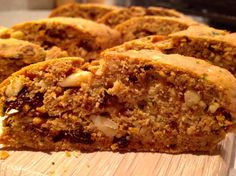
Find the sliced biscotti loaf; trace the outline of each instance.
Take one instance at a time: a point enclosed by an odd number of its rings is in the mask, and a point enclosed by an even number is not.
[[[150,16],[163,16],[181,18],[190,20],[194,21],[193,20],[183,14],[171,9],[169,9],[158,7],[150,7],[146,8],[142,7],[133,6],[129,7],[112,11],[103,16],[102,18],[98,19],[98,22],[101,23],[105,24],[113,28],[127,20],[133,18],[133,17]]]
[[[226,70],[212,65],[204,61],[178,55],[165,55],[155,51],[143,50],[139,51],[116,52],[112,51],[103,53],[102,59],[81,66],[83,61],[79,59],[64,59],[50,60],[26,67],[11,76],[0,85],[0,110],[3,130],[0,136],[0,143],[17,148],[28,147],[39,150],[80,150],[85,151],[104,150],[133,151],[155,151],[173,153],[203,151],[210,151],[225,137],[226,133],[234,128],[236,111],[236,79]]]
[[[191,25],[192,25],[196,24],[192,22],[192,21],[180,19],[172,17],[167,17],[149,16],[145,16],[143,17],[135,17],[128,20],[116,26],[115,29],[121,33],[121,37],[123,40],[123,42],[128,41],[147,36],[152,35],[167,35],[176,32],[180,31],[185,30]]]
[[[219,30],[213,28],[201,26],[193,26],[184,31],[178,32],[170,35],[168,40],[155,44],[160,49],[165,53],[176,53],[187,56],[192,56],[197,58],[201,58],[207,60],[216,65],[223,67],[227,69],[236,76],[236,34],[234,33],[231,34],[225,31]]]
[[[73,4],[68,4],[60,6],[52,11],[49,17],[60,17],[58,16],[65,17],[78,17],[96,21],[96,20],[100,18],[106,14],[116,9],[120,9],[120,7],[112,6],[101,4],[87,4],[71,3]]]
[[[2,81],[13,73],[17,71],[23,67],[30,64],[46,60],[47,59],[51,59],[68,56],[66,55],[68,54],[64,51],[59,50],[61,49],[55,47],[50,50],[46,51],[38,45],[25,41],[14,39],[0,39],[0,82]]]
[[[70,56],[80,56],[89,60],[96,59],[99,52],[105,49],[113,46],[119,42],[119,32],[116,31],[102,24],[98,24],[92,21],[79,18],[54,17],[46,19],[27,22],[13,26],[12,29],[11,37],[29,41],[38,44],[42,46],[46,49],[56,46],[62,49],[67,51]]]

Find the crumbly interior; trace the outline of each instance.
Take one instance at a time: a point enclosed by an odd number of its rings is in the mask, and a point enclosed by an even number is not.
[[[24,25],[20,27],[12,34],[12,37],[29,41],[37,44],[45,48],[45,49],[49,49],[53,47],[54,46],[56,46],[68,52],[69,56],[77,56],[82,57],[88,60],[93,60],[98,54],[101,50],[101,46],[100,46],[94,42],[95,38],[94,37],[90,35],[74,29],[73,27],[62,25],[56,23],[54,24],[32,24]]]
[[[233,123],[230,114],[221,105],[224,95],[212,85],[205,80],[204,76],[200,78],[180,71],[154,65],[150,62],[135,60],[121,60],[114,58],[106,61],[102,60],[87,64],[82,67],[75,61],[61,61],[41,67],[29,69],[15,78],[21,80],[19,92],[14,98],[9,91],[11,87],[7,87],[2,97],[5,117],[7,116],[3,123],[4,129],[0,142],[17,148],[26,147],[43,150],[71,150],[78,149],[84,151],[104,150],[133,151],[155,151],[173,153],[200,151],[211,151],[219,141],[223,139]],[[77,73],[81,77],[76,77]]]
[[[225,68],[231,72],[235,77],[236,75],[236,58],[235,60],[236,52],[236,48],[233,46],[224,42],[219,41],[215,40],[210,41],[206,39],[197,39],[185,37],[174,37],[171,42],[171,45],[165,49],[164,47],[162,52],[170,54],[173,53],[177,53],[182,55],[205,59],[209,61],[218,66]]]
[[[132,19],[121,24],[116,27],[116,28],[120,33],[121,31],[121,36],[123,40],[124,41],[128,41],[144,37],[152,35],[167,35],[176,32],[184,30],[188,28],[188,25],[183,23],[176,22],[171,20],[153,19],[152,18],[148,19],[142,18],[144,19],[139,18],[141,19],[136,18],[138,19],[132,20]]]

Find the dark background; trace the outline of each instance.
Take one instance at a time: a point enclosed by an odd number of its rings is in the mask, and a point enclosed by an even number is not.
[[[232,31],[236,31],[236,0],[130,0],[129,3],[125,2],[119,1],[121,4],[119,5],[127,5],[148,6],[160,6],[164,7],[173,8],[180,11],[185,13],[191,15],[202,17],[205,22],[206,20],[208,24],[212,26],[217,28],[226,29]]]

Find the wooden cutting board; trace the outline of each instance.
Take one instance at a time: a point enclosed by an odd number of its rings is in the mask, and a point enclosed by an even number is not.
[[[231,133],[218,147],[216,153],[210,155],[198,154],[181,154],[175,155],[156,153],[127,153],[123,154],[110,152],[97,152],[91,153],[69,152],[55,152],[49,153],[29,151],[6,151],[10,154],[8,158],[0,161],[0,176],[76,176],[122,176],[227,176],[230,160],[232,153],[233,141],[234,137]]]

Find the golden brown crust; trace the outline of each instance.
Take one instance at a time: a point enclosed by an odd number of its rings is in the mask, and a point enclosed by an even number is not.
[[[116,9],[119,9],[119,7],[112,6],[100,4],[85,4],[71,3],[73,4],[68,4],[60,6],[52,11],[49,17],[56,17],[60,16],[69,17],[78,17],[92,20],[96,21],[97,19],[102,17],[104,15]]]

